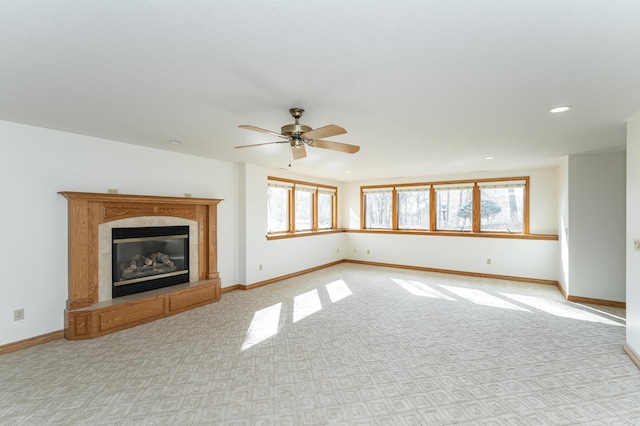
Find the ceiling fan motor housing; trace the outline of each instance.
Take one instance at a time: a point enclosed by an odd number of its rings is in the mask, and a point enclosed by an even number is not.
[[[298,108],[291,108],[289,112],[294,119],[296,123],[282,126],[281,130],[281,134],[291,136],[295,138],[303,133],[311,131],[313,129],[309,126],[299,124],[299,120],[304,112],[304,109]]]
[[[310,131],[313,129],[309,126],[305,125],[295,123],[297,124],[291,124],[283,126],[282,125],[281,132],[282,134],[291,136],[294,135],[299,135]]]

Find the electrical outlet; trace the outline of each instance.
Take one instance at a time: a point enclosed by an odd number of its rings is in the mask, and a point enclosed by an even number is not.
[[[370,254],[370,249],[367,249],[367,254]]]
[[[110,188],[108,188],[107,191],[110,194],[118,194],[118,189]]]
[[[356,253],[356,249],[354,247],[353,252]]]
[[[263,270],[263,266],[261,263],[259,266],[259,271],[262,271]]]
[[[487,258],[486,260],[486,264],[490,265],[492,262],[491,258]]]
[[[338,248],[337,247],[336,253],[340,253],[340,249]]]
[[[192,194],[190,193],[184,193],[184,197],[187,198],[191,198],[192,196]]]
[[[18,309],[14,310],[14,321],[18,321],[26,319],[25,318],[24,309],[22,308],[20,309]]]

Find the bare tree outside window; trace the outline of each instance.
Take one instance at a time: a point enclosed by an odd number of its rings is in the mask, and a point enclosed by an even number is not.
[[[314,193],[313,191],[301,190],[297,188],[295,190],[295,230],[297,231],[313,229],[313,197]]]
[[[414,190],[398,191],[398,227],[401,229],[429,229],[429,215],[430,189],[423,190]]]
[[[333,226],[333,201],[334,195],[333,193],[319,192],[318,195],[318,229],[331,229]]]
[[[392,229],[392,223],[391,217],[392,211],[392,190],[382,192],[368,192],[364,194],[365,200],[365,220],[366,228],[373,229]]]
[[[284,188],[268,186],[267,191],[267,224],[269,233],[288,232],[289,230],[288,210],[289,190]]]

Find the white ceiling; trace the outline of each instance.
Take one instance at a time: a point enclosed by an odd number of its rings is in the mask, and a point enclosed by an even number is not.
[[[330,0],[192,0],[188,1],[154,0],[72,1],[0,0],[0,119],[233,162],[244,162],[287,168],[289,161],[287,144],[234,150],[236,145],[270,142],[278,138],[237,128],[244,123],[276,131],[293,121],[288,111],[292,106],[306,109],[301,122],[315,128],[330,124],[342,125],[349,133],[327,139],[361,146],[361,151],[353,155],[308,147],[308,158],[292,162],[291,171],[305,175],[344,181],[542,167],[552,164],[562,155],[625,149],[626,120],[640,109],[640,0],[452,0],[360,1]],[[550,107],[572,104],[571,112],[550,115]],[[182,145],[170,145],[171,138],[183,141]]]

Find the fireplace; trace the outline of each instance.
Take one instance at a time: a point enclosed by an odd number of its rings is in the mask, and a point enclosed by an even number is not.
[[[70,192],[61,192],[68,202],[69,236],[69,265],[68,298],[64,313],[65,337],[70,340],[91,339],[170,316],[220,300],[220,279],[217,267],[217,206],[222,200],[218,199]],[[136,275],[137,264],[131,267],[138,254],[142,264],[167,264],[160,273],[136,277],[121,273],[119,263],[128,263],[129,273]],[[173,278],[173,276],[188,277],[184,283],[148,290],[135,290],[138,284],[145,285],[158,279]],[[133,235],[119,235],[118,228],[137,229]],[[132,293],[125,298],[111,292],[120,292],[121,287]],[[157,228],[179,228],[172,230],[157,235]],[[113,258],[119,259],[114,272]],[[148,228],[156,228],[150,236],[147,232]],[[112,253],[114,244],[120,253]]]
[[[189,282],[189,226],[149,226],[151,227],[112,228],[112,297],[114,298]]]

